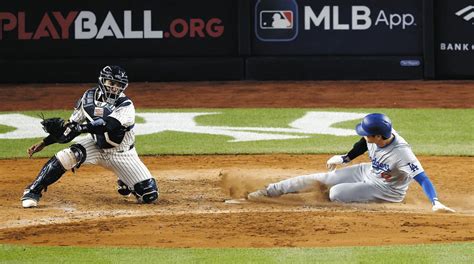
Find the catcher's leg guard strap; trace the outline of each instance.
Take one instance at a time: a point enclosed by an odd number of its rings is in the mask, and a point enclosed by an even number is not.
[[[52,157],[42,168],[34,182],[28,187],[31,191],[35,193],[40,194],[43,189],[57,181],[66,171],[59,161],[56,157]]]
[[[78,162],[76,166],[76,168],[79,168],[81,164],[85,162],[87,155],[86,149],[81,145],[79,144],[74,144],[70,146],[71,150],[75,153],[76,159]]]
[[[146,180],[139,182],[134,185],[134,193],[138,200],[145,203],[151,203],[156,200],[158,199],[159,193],[158,188],[156,184],[155,178],[151,178]]]
[[[60,151],[56,154],[57,159],[58,159],[64,168],[64,169],[69,170],[73,168],[79,168],[80,165],[85,161],[86,157],[86,151],[84,147],[79,144],[75,144],[70,146],[71,147]]]

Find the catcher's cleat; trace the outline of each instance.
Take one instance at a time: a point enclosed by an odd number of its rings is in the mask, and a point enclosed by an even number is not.
[[[23,195],[21,199],[23,208],[26,208],[37,207],[38,204],[41,197],[41,194],[37,194],[32,192],[32,191],[28,189],[26,190],[25,190]]]
[[[129,188],[124,182],[119,179],[118,181],[117,179],[117,186],[118,184],[117,190],[120,195],[128,197],[132,192]]]
[[[247,197],[248,200],[256,200],[260,199],[264,197],[268,197],[268,193],[266,189],[261,189],[259,190],[258,190],[248,194]]]

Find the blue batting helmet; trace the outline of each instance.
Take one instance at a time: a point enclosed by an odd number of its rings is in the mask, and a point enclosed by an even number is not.
[[[390,119],[386,115],[378,113],[373,113],[364,117],[360,124],[357,125],[355,129],[358,135],[365,136],[381,135],[385,138],[390,138],[392,131],[392,124]]]

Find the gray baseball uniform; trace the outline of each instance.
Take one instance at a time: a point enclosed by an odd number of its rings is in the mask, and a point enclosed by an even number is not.
[[[393,141],[382,149],[375,144],[367,143],[368,152],[371,163],[364,163],[351,166],[325,173],[319,173],[299,176],[271,184],[267,188],[268,196],[277,196],[283,194],[301,191],[318,182],[331,186],[329,194],[331,201],[350,202],[359,202],[380,201],[399,202],[403,200],[409,185],[414,177],[424,171],[420,163],[412,151],[408,143],[395,131],[393,131],[394,137]]]

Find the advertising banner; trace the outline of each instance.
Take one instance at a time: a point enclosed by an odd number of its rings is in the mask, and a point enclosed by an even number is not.
[[[377,1],[367,0],[356,0],[352,1],[342,0],[252,0],[252,51],[252,55],[394,55],[422,55],[422,0],[381,0]]]
[[[474,78],[474,2],[470,0],[459,0],[455,1],[441,0],[435,1],[435,39],[436,61],[436,72],[437,78]]]
[[[198,1],[182,0],[141,1],[109,0],[91,2],[77,1],[34,1],[17,0],[13,1],[3,1],[0,7],[0,58],[33,58],[76,57],[147,57],[172,56],[176,57],[191,56],[237,56],[237,0],[202,0]]]

